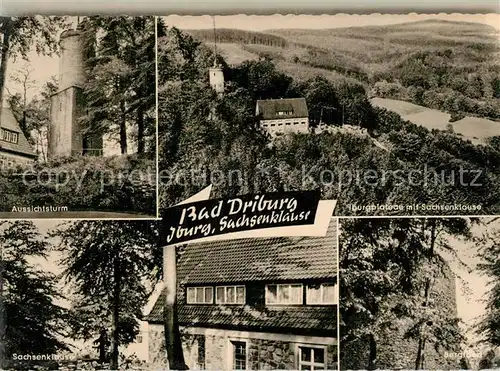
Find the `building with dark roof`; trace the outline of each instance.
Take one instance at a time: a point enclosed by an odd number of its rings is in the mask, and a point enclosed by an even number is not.
[[[256,104],[256,116],[260,117],[260,124],[261,128],[267,131],[273,136],[286,133],[309,133],[309,115],[306,100],[303,98],[291,98],[289,99],[258,100]]]
[[[190,369],[216,369],[220,370],[249,369],[337,369],[337,222],[332,218],[326,237],[260,238],[220,241],[187,245],[179,254],[177,266],[178,299],[178,319],[182,335],[185,360]],[[165,344],[163,326],[163,307],[165,292],[162,291],[146,319],[149,323],[149,362],[161,367],[166,365]]]
[[[103,152],[103,139],[101,134],[84,133],[81,126],[80,119],[86,113],[87,107],[82,87],[86,84],[85,62],[86,58],[84,32],[80,29],[84,26],[80,23],[78,29],[64,31],[60,36],[60,49],[59,88],[57,92],[51,96],[50,125],[48,147],[48,154],[50,158],[85,155],[102,156]]]
[[[11,167],[20,164],[26,164],[32,162],[37,156],[20,127],[10,108],[8,107],[3,107],[0,120],[0,167]]]

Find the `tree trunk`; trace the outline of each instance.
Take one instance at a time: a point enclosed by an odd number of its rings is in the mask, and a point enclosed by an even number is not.
[[[119,260],[117,255],[114,260],[114,279],[113,298],[112,321],[112,328],[111,349],[110,370],[118,370],[119,346],[119,317],[120,297],[121,279],[119,269]]]
[[[164,321],[165,342],[166,346],[169,369],[174,370],[187,370],[188,368],[185,362],[183,353],[180,333],[177,315],[177,294],[176,271],[176,251],[175,246],[164,247],[163,266],[163,277],[165,286]]]
[[[120,111],[121,115],[120,120],[120,140],[121,154],[127,154],[128,150],[127,142],[126,121],[126,115],[125,102],[122,100],[120,103]]]
[[[369,339],[369,355],[368,370],[376,370],[377,366],[376,364],[377,362],[377,346],[375,338],[373,334],[370,334]]]
[[[144,113],[142,107],[138,107],[137,112],[137,120],[138,140],[138,153],[144,153],[145,151],[145,136],[144,117]]]
[[[7,66],[9,54],[10,46],[10,37],[12,30],[12,19],[9,17],[4,17],[4,28],[2,44],[0,66],[0,117],[1,117],[3,105],[4,97],[5,86],[7,74]]]

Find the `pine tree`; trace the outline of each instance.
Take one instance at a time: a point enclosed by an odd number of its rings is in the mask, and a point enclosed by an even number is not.
[[[80,316],[79,322],[73,325],[75,337],[87,339],[99,336],[103,328],[110,331],[111,348],[110,369],[118,369],[119,345],[130,343],[137,335],[138,321],[141,317],[141,311],[146,302],[148,295],[146,284],[154,264],[160,265],[157,259],[156,238],[157,234],[154,222],[80,221],[59,227],[52,235],[59,237],[61,242],[58,248],[63,254],[61,261],[64,279],[72,286],[77,298],[73,302],[73,311]]]

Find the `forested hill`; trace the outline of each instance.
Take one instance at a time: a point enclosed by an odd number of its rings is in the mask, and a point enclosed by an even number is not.
[[[287,29],[258,32],[238,30],[217,30],[217,40],[220,52],[229,63],[242,62],[241,53],[247,59],[253,55],[255,60],[264,57],[271,58],[281,70],[301,81],[320,75],[332,80],[355,80],[369,87],[372,96],[402,100],[430,108],[442,110],[453,115],[453,120],[460,120],[464,115],[475,116],[496,120],[500,120],[500,53],[499,32],[492,27],[484,24],[433,20],[415,22],[384,26],[369,26],[315,30],[307,29]],[[213,30],[186,31],[203,42],[213,44],[214,38]]]

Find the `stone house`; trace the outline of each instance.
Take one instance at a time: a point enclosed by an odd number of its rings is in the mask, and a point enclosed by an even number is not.
[[[338,299],[337,276],[337,222],[332,218],[326,237],[261,238],[230,240],[187,245],[179,254],[177,267],[178,297],[178,319],[182,337],[185,361],[190,369],[232,370],[237,369],[324,369],[337,370],[337,313]],[[162,292],[146,319],[149,323],[149,362],[159,367],[166,366],[166,359],[162,312],[165,292]]]
[[[33,162],[37,156],[20,127],[11,110],[9,107],[3,107],[0,120],[0,168],[12,167],[16,165],[25,165]]]
[[[289,99],[258,100],[256,104],[256,116],[260,117],[260,127],[271,134],[271,136],[287,133],[309,133],[309,115],[307,105],[305,98],[291,98]]]

